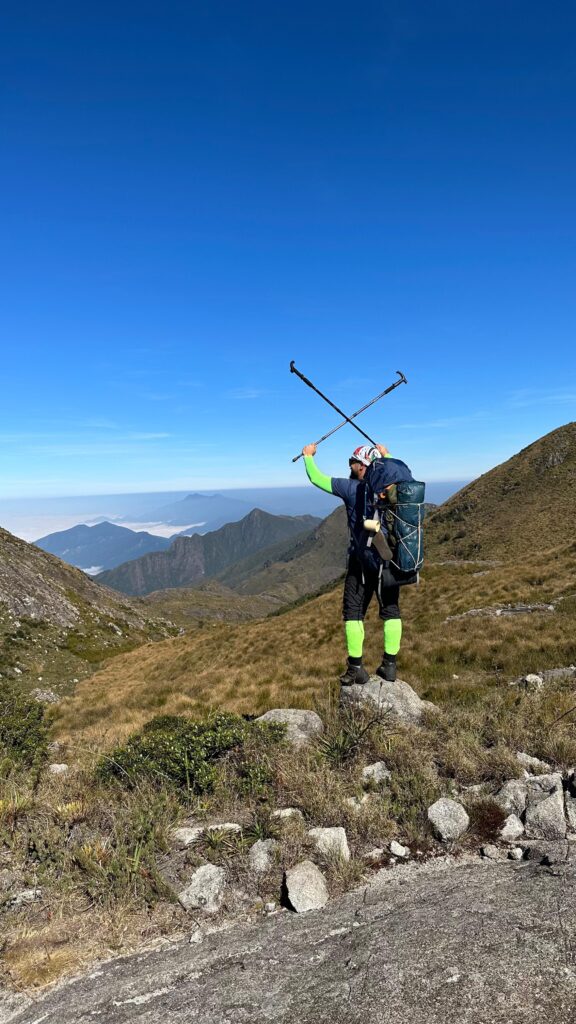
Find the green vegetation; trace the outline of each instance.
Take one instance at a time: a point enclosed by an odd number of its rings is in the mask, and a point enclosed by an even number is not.
[[[21,691],[12,683],[2,679],[0,683],[0,767],[4,775],[15,767],[30,768],[38,767],[46,759],[48,739],[48,730],[42,705]]]

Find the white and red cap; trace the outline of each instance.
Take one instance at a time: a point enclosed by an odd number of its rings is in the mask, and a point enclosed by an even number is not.
[[[376,459],[380,457],[380,453],[375,447],[364,445],[355,449],[350,457],[349,462],[358,462],[367,467]]]

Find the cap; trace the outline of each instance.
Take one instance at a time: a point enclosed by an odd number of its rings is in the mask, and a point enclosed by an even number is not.
[[[364,445],[355,449],[349,460],[350,463],[354,462],[358,462],[367,467],[376,459],[380,457],[380,452],[374,447]]]

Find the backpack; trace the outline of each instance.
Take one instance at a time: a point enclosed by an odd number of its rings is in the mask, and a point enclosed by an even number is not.
[[[363,563],[371,568],[379,568],[386,561],[401,574],[416,575],[423,565],[423,534],[425,483],[414,480],[408,466],[399,460],[387,458],[375,460],[368,468],[364,477],[364,504],[363,517],[365,538],[363,542],[364,549],[361,555]],[[378,496],[386,491],[385,500]]]

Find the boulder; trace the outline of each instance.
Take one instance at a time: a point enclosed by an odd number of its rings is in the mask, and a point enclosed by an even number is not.
[[[205,830],[206,832],[229,833],[240,833],[242,830],[242,826],[237,823],[228,822],[224,823],[218,823],[207,825]]]
[[[255,720],[259,722],[271,722],[286,725],[286,738],[294,747],[299,748],[309,743],[314,737],[323,732],[324,727],[321,719],[316,712],[297,709],[272,709]]]
[[[361,797],[353,796],[345,798],[345,804],[355,813],[360,813],[365,805],[369,802],[370,799],[369,794],[364,793]]]
[[[508,858],[511,860],[518,861],[522,860],[524,853],[521,847],[515,847],[510,849],[508,853]]]
[[[223,901],[225,885],[225,872],[223,868],[212,864],[207,864],[196,869],[188,885],[178,895],[178,900],[185,910],[201,910],[206,913],[210,914],[218,911]]]
[[[550,795],[529,804],[525,817],[525,830],[527,838],[534,838],[552,841],[560,840],[565,838],[567,829],[564,811],[564,799],[563,792],[555,790]]]
[[[428,808],[427,815],[436,836],[443,841],[457,840],[469,826],[469,817],[464,807],[458,802],[449,798],[441,798]]]
[[[397,857],[402,859],[406,859],[410,857],[410,849],[397,842],[396,840],[392,840],[389,845],[389,849],[392,856]]]
[[[513,814],[520,818],[526,808],[528,791],[527,782],[524,780],[513,779],[505,783],[497,793],[494,798],[500,807],[509,814]]]
[[[492,844],[485,844],[481,849],[481,854],[483,858],[496,861],[503,859],[504,853],[496,845]]]
[[[516,814],[510,814],[504,822],[500,831],[500,837],[504,842],[514,843],[524,832],[524,826]]]
[[[248,861],[251,869],[256,873],[263,873],[267,871],[271,868],[273,861],[273,853],[279,844],[273,839],[267,839],[265,840],[257,840],[250,849],[248,855]]]
[[[535,757],[531,756],[524,752],[517,752],[516,757],[520,764],[526,769],[531,772],[538,772],[551,773],[551,766],[548,764]]]
[[[420,724],[425,711],[435,709],[435,705],[427,701],[423,701],[407,683],[398,679],[393,682],[386,681],[374,675],[363,685],[341,686],[340,697],[342,704],[365,704],[388,713],[398,720],[407,723]]]
[[[324,907],[328,901],[329,895],[324,876],[317,866],[308,860],[301,862],[286,872],[284,880],[287,898],[292,909],[298,913],[301,913]]]
[[[379,784],[384,782],[391,778],[391,773],[384,761],[379,761],[366,766],[362,770],[362,780],[364,784]]]
[[[198,841],[204,832],[204,828],[199,826],[190,827],[188,826],[183,826],[172,829],[170,833],[170,839],[174,845],[178,846],[180,849],[184,849],[192,845]]]
[[[272,812],[271,817],[283,823],[284,822],[292,820],[304,821],[304,817],[300,809],[293,807],[284,808],[278,809]]]
[[[337,827],[317,827],[308,831],[308,836],[314,841],[317,848],[325,856],[346,861],[350,860],[350,853],[347,840],[346,833],[343,827],[339,826]]]

